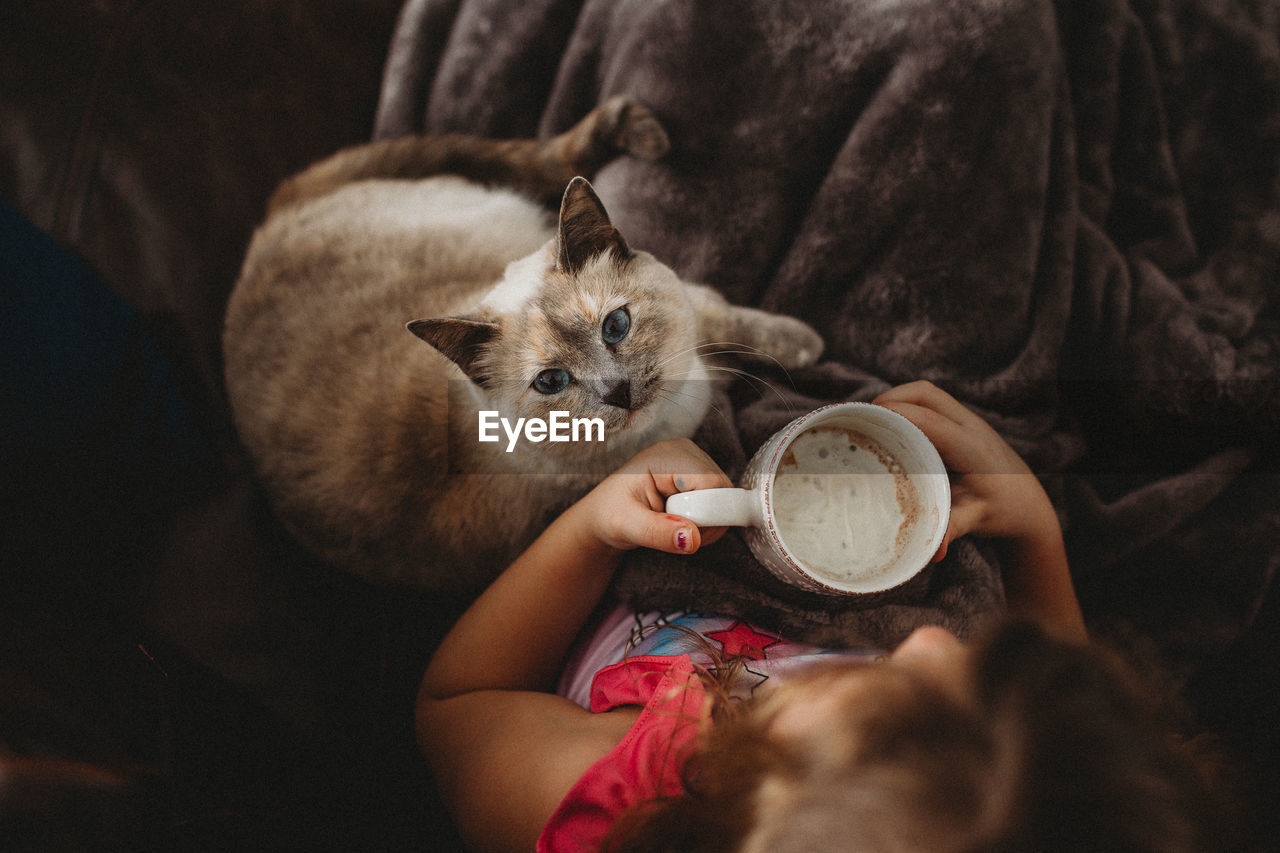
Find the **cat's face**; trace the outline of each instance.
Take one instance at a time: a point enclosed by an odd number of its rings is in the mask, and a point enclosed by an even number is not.
[[[539,445],[539,453],[580,458],[624,450],[633,452],[654,439],[691,434],[706,410],[697,344],[696,320],[683,284],[673,271],[646,253],[632,251],[613,228],[590,187],[583,181],[567,190],[559,233],[544,249],[512,264],[476,314],[465,319],[419,321],[410,328],[459,364],[502,417],[550,420],[552,411],[568,412],[568,418],[599,419],[604,425],[604,442],[547,442]]]
[[[545,271],[540,285],[525,304],[501,316],[501,331],[476,365],[490,380],[485,390],[501,409],[523,417],[548,418],[553,410],[568,411],[572,417],[602,419],[607,437],[630,431],[649,431],[665,419],[681,414],[681,380],[688,378],[695,365],[696,328],[682,284],[670,270],[645,254],[637,253],[622,261],[608,253],[588,262],[579,272]]]

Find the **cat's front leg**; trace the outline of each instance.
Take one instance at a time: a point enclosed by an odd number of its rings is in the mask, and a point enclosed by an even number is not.
[[[699,341],[707,351],[731,352],[744,358],[775,363],[787,370],[814,364],[825,348],[821,336],[807,324],[793,317],[731,304],[715,290],[705,286],[690,284],[687,289],[698,319]]]

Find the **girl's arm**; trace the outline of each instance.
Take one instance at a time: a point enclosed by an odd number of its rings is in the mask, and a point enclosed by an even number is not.
[[[687,520],[663,514],[664,499],[677,491],[731,485],[714,462],[689,441],[665,442],[640,453],[564,513],[482,594],[447,635],[429,665],[419,691],[415,726],[421,748],[436,772],[444,798],[470,845],[487,849],[531,849],[539,831],[574,781],[619,741],[634,720],[635,713],[590,714],[575,704],[550,694],[569,648],[605,591],[623,551],[642,545],[674,553],[692,553],[723,531],[700,531]]]
[[[1004,574],[1007,601],[1013,613],[1028,616],[1060,635],[1083,640],[1087,633],[1068,567],[1061,529],[1055,512],[1041,484],[1017,453],[984,421],[945,392],[924,380],[889,390],[874,401],[907,417],[927,435],[958,479],[952,487],[952,510],[946,536],[935,560],[941,559],[951,541],[968,533],[1007,540],[1013,552]]]

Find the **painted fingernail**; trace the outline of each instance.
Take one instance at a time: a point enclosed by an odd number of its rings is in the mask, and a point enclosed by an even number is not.
[[[687,529],[682,528],[676,531],[676,546],[679,551],[687,551],[689,546],[689,535]]]

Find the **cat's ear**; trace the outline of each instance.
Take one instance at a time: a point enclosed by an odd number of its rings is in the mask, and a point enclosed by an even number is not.
[[[487,377],[481,374],[476,363],[482,347],[490,342],[500,329],[498,324],[474,319],[445,317],[414,320],[407,324],[406,328],[454,362],[477,384],[483,384]]]
[[[615,260],[622,261],[632,257],[631,251],[620,234],[611,222],[604,207],[588,181],[582,177],[575,177],[566,188],[560,210],[557,242],[558,246],[556,268],[562,272],[575,273],[591,259],[608,250],[612,250]]]

